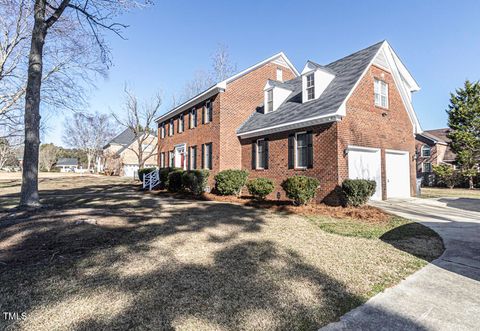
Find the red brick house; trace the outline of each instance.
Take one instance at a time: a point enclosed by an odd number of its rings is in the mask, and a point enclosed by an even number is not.
[[[226,169],[248,169],[251,178],[268,177],[275,181],[276,189],[270,198],[284,197],[279,184],[288,176],[299,175],[313,176],[320,180],[320,186],[317,192],[317,200],[336,201],[338,188],[345,178],[363,178],[374,179],[377,183],[377,191],[373,198],[406,197],[415,192],[415,134],[420,133],[421,129],[411,102],[411,94],[420,88],[388,43],[384,41],[323,66],[309,60],[300,74],[282,52],[216,85],[158,118],[159,128],[159,166],[174,165],[186,168],[203,167],[212,169],[213,173]]]

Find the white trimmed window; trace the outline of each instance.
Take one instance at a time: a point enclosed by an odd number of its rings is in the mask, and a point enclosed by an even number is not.
[[[169,136],[173,136],[174,132],[174,119],[171,119],[169,125]]]
[[[182,113],[179,117],[178,124],[178,132],[181,133],[184,131],[184,116]]]
[[[388,85],[385,81],[378,79],[374,79],[374,84],[375,105],[383,108],[388,108],[389,103],[388,100]]]
[[[173,151],[169,151],[169,167],[174,167],[174,153]]]
[[[265,167],[265,140],[263,139],[258,139],[257,142],[257,146],[256,165],[256,169],[264,169]]]
[[[160,167],[163,168],[165,167],[165,153],[161,152],[163,153],[160,153]]]
[[[197,127],[197,110],[196,108],[192,108],[190,114],[190,128],[194,128]]]
[[[273,89],[271,89],[267,91],[267,98],[266,111],[267,113],[273,111]]]
[[[283,70],[281,68],[277,68],[276,71],[276,80],[279,81],[283,81]]]
[[[306,76],[306,84],[307,100],[313,100],[315,97],[315,84],[314,73],[312,73]]]
[[[423,145],[421,151],[421,156],[424,157],[430,157],[431,155],[431,150],[430,146],[426,145]]]
[[[161,126],[160,135],[162,139],[165,138],[165,122],[162,122]]]
[[[196,163],[197,155],[197,148],[196,146],[192,146],[190,147],[189,160],[189,170],[195,170],[197,167]]]
[[[430,162],[424,162],[423,165],[423,172],[427,173],[431,173],[432,171],[432,166]]]
[[[209,169],[211,170],[213,166],[212,163],[212,143],[208,143],[203,145],[203,153],[202,157],[203,161],[203,168],[205,169]]]
[[[204,123],[208,123],[212,121],[213,115],[212,103],[209,99],[205,104],[205,110],[204,117],[205,115]]]
[[[308,148],[307,133],[305,132],[300,132],[295,134],[295,168],[307,168],[308,158]]]

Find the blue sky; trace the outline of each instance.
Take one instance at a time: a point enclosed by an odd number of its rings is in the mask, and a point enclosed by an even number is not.
[[[387,39],[420,85],[422,89],[414,95],[413,103],[424,130],[446,126],[447,117],[445,111],[448,105],[449,93],[462,85],[465,79],[480,80],[480,34],[478,30],[478,19],[480,15],[480,1],[345,1],[267,1],[263,0],[223,1],[158,1],[154,6],[124,15],[118,20],[130,26],[124,33],[127,40],[123,40],[114,35],[106,35],[113,53],[113,65],[106,80],[99,78],[90,96],[88,111],[97,111],[106,113],[122,111],[123,87],[126,83],[141,97],[147,98],[160,90],[164,98],[162,113],[170,108],[172,94],[179,91],[197,70],[209,68],[211,55],[220,42],[228,45],[231,57],[240,71],[280,51],[284,51],[299,71],[308,59],[325,64],[382,40]],[[61,145],[63,114],[50,119],[44,142],[52,142]]]

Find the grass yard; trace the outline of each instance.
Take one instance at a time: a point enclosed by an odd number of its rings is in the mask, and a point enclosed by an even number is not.
[[[18,202],[19,179],[0,179],[0,311],[26,313],[25,320],[11,321],[0,320],[0,329],[6,328],[24,330],[121,330],[125,329],[188,330],[314,330],[335,320],[379,291],[398,282],[443,252],[441,241],[437,235],[420,225],[388,216],[373,221],[321,216],[307,216],[231,203],[174,199],[167,195],[139,192],[138,185],[120,178],[92,176],[42,178],[40,185],[44,208],[37,211],[17,211],[8,209]]]
[[[470,198],[475,198],[480,199],[480,189],[476,189],[472,190],[460,188],[449,189],[447,188],[443,188],[423,187],[421,190],[421,198],[438,198],[447,197]]]

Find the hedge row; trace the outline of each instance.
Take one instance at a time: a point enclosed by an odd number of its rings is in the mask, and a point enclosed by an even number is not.
[[[250,195],[257,199],[261,200],[273,192],[275,188],[274,182],[268,178],[260,178],[252,179],[247,182],[248,174],[247,170],[225,170],[218,173],[215,177],[215,193],[222,195],[234,195],[239,196],[243,187],[246,186]],[[190,192],[196,195],[201,195],[205,190],[207,185],[209,174],[209,170],[195,170],[187,171],[177,168],[163,168],[159,170],[161,190],[166,188],[172,192]],[[314,198],[320,183],[316,178],[305,176],[294,176],[288,178],[282,182],[281,186],[289,199],[293,200],[294,204],[298,205],[302,205],[306,204]],[[374,193],[376,188],[376,182],[371,180],[355,179],[346,179],[342,185],[342,189],[345,205],[354,206],[359,206],[365,204]],[[139,170],[139,178],[143,178],[143,175],[153,169],[148,168]]]

